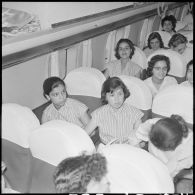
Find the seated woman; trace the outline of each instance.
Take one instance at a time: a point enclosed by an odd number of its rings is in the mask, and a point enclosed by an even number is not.
[[[170,69],[170,61],[168,57],[163,55],[156,55],[151,58],[152,59],[148,62],[147,75],[150,77],[145,80],[144,81],[149,88],[151,92],[153,97],[161,90],[171,85],[173,85],[177,84],[177,80],[174,77],[168,76],[167,75]]]
[[[176,33],[175,29],[177,21],[175,17],[172,15],[168,15],[164,17],[161,21],[162,31],[164,31],[170,33],[170,35],[174,35]]]
[[[117,44],[116,46],[115,53],[117,60],[112,61],[106,64],[105,68],[106,69],[102,71],[104,74],[106,78],[111,77],[123,75],[134,76],[139,78],[141,77],[142,69],[140,66],[131,61],[131,59],[134,54],[135,48],[134,49],[134,44],[128,39],[120,39]]]
[[[193,60],[192,60],[187,64],[186,73],[186,81],[182,82],[180,85],[193,87]]]
[[[43,92],[44,97],[52,102],[52,103],[45,108],[43,112],[42,119],[42,123],[44,123],[51,120],[64,120],[75,124],[83,128],[86,126],[90,119],[90,115],[88,113],[88,107],[84,104],[81,102],[71,98],[69,98],[66,90],[66,86],[63,80],[58,77],[49,77],[44,81],[43,86]]]
[[[183,35],[179,33],[175,34],[174,34],[169,41],[168,45],[171,50],[172,48],[172,50],[177,52],[182,55],[186,48],[187,40],[187,38]]]
[[[107,174],[107,162],[106,158],[99,153],[95,153],[91,155],[89,155],[83,154],[79,156],[67,158],[60,162],[56,169],[53,177],[56,190],[57,193],[106,193],[110,192],[110,184],[106,176]]]
[[[164,48],[164,44],[160,35],[158,32],[152,32],[149,36],[147,41],[147,45],[143,50],[146,55],[146,57],[147,57],[155,51],[159,49]]]
[[[102,106],[92,112],[92,117],[85,129],[88,134],[90,135],[94,132],[97,127],[99,128],[99,134],[101,143],[106,144],[113,142],[122,144],[125,143],[135,146],[137,146],[138,142],[135,135],[135,131],[141,122],[144,115],[140,110],[136,108],[125,102],[125,100],[131,95],[128,89],[121,79],[117,77],[111,77],[106,80],[103,84],[101,94]]]
[[[137,138],[148,142],[148,151],[161,161],[167,166],[170,173],[174,181],[177,192],[182,192],[181,189],[188,187],[187,192],[191,192],[192,188],[192,178],[193,154],[193,133],[191,129],[188,129],[187,125],[185,121],[181,116],[177,115],[171,115],[170,117],[162,118],[156,118],[147,120],[145,123],[141,124],[137,130],[136,134]],[[187,177],[189,179],[187,183],[190,185],[186,185],[186,181]],[[179,181],[179,186],[177,185]]]
[[[177,52],[182,55],[182,56],[184,60],[185,65],[187,65],[188,62],[193,59],[193,51],[192,49],[187,47],[188,40],[187,39],[185,36],[179,33],[177,33],[173,35],[169,41],[168,45],[171,50],[172,48],[172,50]]]

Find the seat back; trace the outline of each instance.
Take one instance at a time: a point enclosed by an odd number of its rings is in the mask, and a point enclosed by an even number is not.
[[[100,98],[101,96],[101,88],[103,83],[106,79],[104,75],[97,69],[89,67],[82,67],[75,69],[67,74],[67,75],[64,80],[66,84],[68,94],[71,95],[77,95],[90,96]]]
[[[150,61],[153,56],[158,55],[163,55],[167,56],[170,60],[170,70],[168,74],[175,77],[179,83],[185,80],[186,69],[185,64],[184,58],[178,53],[177,52],[170,49],[161,49],[154,52],[147,58],[147,62]]]
[[[135,50],[134,55],[133,55],[131,60],[135,63],[137,64],[144,69],[146,69],[147,65],[147,59],[145,54],[140,48],[136,47],[135,46]]]
[[[130,145],[122,144],[114,144],[101,149],[101,151],[107,160],[108,170],[108,178],[110,182],[110,187],[111,193],[125,193],[129,192],[134,193],[160,193],[165,192],[174,193],[174,187],[172,179],[169,173],[168,169],[163,163],[146,151],[142,149]]]
[[[2,159],[5,163],[7,167],[7,171],[5,173],[6,177],[12,188],[14,190],[24,193],[28,192],[29,188],[30,173],[31,159],[31,155],[29,147],[29,143],[28,139],[31,132],[40,126],[40,123],[38,119],[35,115],[30,108],[16,104],[12,103],[2,104]]]
[[[78,155],[85,151],[87,152],[91,152],[95,150],[95,147],[92,141],[88,135],[83,129],[76,125],[65,121],[59,120],[54,120],[45,123],[40,126],[41,127],[31,133],[29,141],[30,145],[30,149],[32,153],[33,158],[32,169],[32,179],[30,191],[32,193],[54,193],[55,191],[53,180],[53,174],[57,165],[65,158]]]
[[[180,85],[175,85],[173,86],[167,87],[167,88],[159,92],[155,97],[153,101],[152,108],[152,114],[153,118],[158,117],[169,117],[173,114],[177,114],[183,117],[186,122],[188,123],[188,127],[192,129],[193,123],[193,88]]]
[[[126,100],[126,102],[135,107],[142,110],[144,112],[145,116],[147,119],[150,118],[150,114],[152,103],[152,95],[149,89],[144,82],[140,79],[136,77],[126,76],[127,75],[123,75],[119,76],[124,83],[126,85],[130,92],[130,98],[129,96]]]
[[[179,29],[180,30],[185,27],[186,24],[187,26],[187,23],[183,21],[177,21],[175,29],[176,33]]]
[[[193,58],[193,47],[186,47],[186,48],[182,54],[182,56],[184,59],[185,65],[185,69],[186,67],[188,62],[190,62]]]

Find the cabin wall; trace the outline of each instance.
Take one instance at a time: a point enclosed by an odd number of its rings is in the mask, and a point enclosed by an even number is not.
[[[15,103],[23,105],[33,109],[39,106],[47,101],[43,96],[42,86],[45,79],[49,76],[48,69],[48,55],[42,56],[3,70],[2,73],[2,103]],[[20,10],[35,14],[40,18],[42,30],[51,26],[51,24],[75,18],[84,16],[125,6],[131,5],[133,2],[56,2],[16,2],[2,2],[2,6],[6,7]],[[67,54],[69,57],[66,62],[73,65],[75,57],[75,50],[74,52],[75,47],[73,46],[68,50]],[[100,52],[99,48],[102,48],[102,42],[98,42],[95,46]],[[103,63],[103,51],[97,59],[102,59],[100,63]],[[68,66],[67,72],[71,71],[75,66]],[[93,56],[95,60],[96,67],[99,67],[99,62],[96,62],[95,56]],[[81,59],[81,54],[82,50],[81,49],[78,59],[82,60]]]
[[[49,76],[48,67],[48,58],[49,54],[47,54],[14,66],[2,70],[2,103],[15,103],[23,105],[33,109],[41,105],[47,101],[43,96],[42,86],[45,79]],[[106,33],[99,36],[92,38],[91,44],[92,52],[92,66],[100,70],[103,70],[105,62],[105,48],[107,40],[109,33]],[[61,69],[63,69],[63,74],[60,74],[61,78],[64,78],[66,73],[77,67],[81,66],[82,60],[82,47],[78,50],[78,44],[67,48],[66,69],[65,67],[65,63],[61,63]],[[92,3],[87,2],[86,6],[81,7],[86,11],[83,11],[86,15],[90,13],[91,14],[101,10],[102,11],[114,8],[130,5],[130,3],[123,2],[106,3],[90,2]],[[44,3],[22,2],[21,6],[19,6],[19,2],[4,2],[3,6],[19,9],[20,8],[30,12],[30,8],[33,10],[40,11],[39,6]],[[139,46],[140,40],[140,34],[144,21],[140,21],[132,24],[131,25],[129,37],[135,45]],[[159,29],[160,22],[159,17],[155,17],[155,19],[151,31]],[[75,8],[70,11],[75,10],[75,14],[81,13],[79,6],[84,3],[73,2],[73,5],[70,2],[71,5],[77,7],[77,12]],[[59,16],[56,12],[56,18],[51,17],[49,22],[53,21],[57,22]],[[49,9],[44,9],[44,14],[49,14]],[[93,9],[89,10],[89,6],[98,8],[97,10]],[[48,4],[52,9],[52,3],[50,2]],[[60,9],[64,9],[65,11],[65,7],[61,7]],[[75,64],[75,59],[77,60],[77,64]],[[26,6],[30,4],[33,6]]]
[[[105,50],[107,38],[109,33],[105,33],[105,34],[98,36],[92,39],[92,67],[99,69],[101,72],[104,68],[105,60]]]
[[[32,109],[45,102],[46,101],[42,94],[43,94],[42,89],[42,85],[45,78],[47,78],[48,70],[47,59],[47,55],[45,55],[26,62],[3,70],[2,73],[2,103],[16,103],[21,105],[30,107]]]

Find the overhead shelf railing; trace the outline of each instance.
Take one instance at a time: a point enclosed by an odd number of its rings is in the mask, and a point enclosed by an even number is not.
[[[157,14],[158,3],[148,3],[145,5],[139,6],[135,8],[131,6],[120,8],[114,10],[108,11],[90,16],[82,17],[83,18],[62,22],[57,24],[53,24],[54,28],[38,32],[35,32],[31,34],[27,34],[21,37],[12,38],[7,40],[3,41],[2,46],[2,69],[8,68],[39,56],[44,55],[49,53],[63,48],[67,48],[75,44],[94,37],[114,30],[122,27],[136,22],[155,15]],[[170,10],[171,9],[184,6],[187,2],[178,3],[176,2],[168,2],[167,4]]]

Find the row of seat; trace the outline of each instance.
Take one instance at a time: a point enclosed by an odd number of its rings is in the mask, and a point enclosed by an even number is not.
[[[175,77],[178,81],[179,82],[183,81],[185,76],[186,70],[186,63],[182,55],[181,55],[177,52],[170,49],[160,49],[152,53],[150,56],[146,57],[145,53],[139,48],[137,47],[135,47],[135,52],[131,60],[135,63],[137,64],[144,69],[147,69],[148,65],[148,60],[149,62],[151,58],[156,55],[164,55],[170,58],[170,71],[169,73],[170,75]],[[189,57],[189,61],[193,59],[192,58],[193,48],[190,48],[188,47],[183,55],[187,56]]]
[[[86,153],[90,153],[96,150],[93,143],[85,131],[78,126],[61,120],[56,120],[50,121],[41,125],[38,122],[36,117],[29,108],[15,104],[3,104],[2,111],[3,111],[2,126],[2,130],[4,133],[2,135],[2,159],[7,166],[6,176],[13,189],[19,192],[26,193],[55,193],[55,187],[52,179],[55,168],[62,159],[72,156],[78,155],[84,152]],[[111,192],[152,193],[168,192],[173,193],[174,191],[173,183],[166,166],[157,159],[147,152],[141,149],[133,147],[129,145],[112,145],[107,147],[106,147],[100,151],[106,156],[108,163],[108,176],[110,183]],[[15,124],[9,116],[14,116],[16,123]],[[22,132],[29,136],[27,137],[23,136],[21,129],[25,131]],[[12,128],[7,124],[12,122]],[[24,139],[26,144],[27,145],[22,144]],[[17,138],[11,138],[11,135]],[[16,122],[19,119],[20,123]],[[16,114],[17,112],[21,114]]]
[[[56,166],[66,157],[79,155],[83,151],[94,152],[95,147],[92,141],[85,131],[78,126],[61,120],[54,121],[50,121],[41,125],[40,124],[38,119],[34,113],[27,107],[11,103],[3,104],[2,109],[2,159],[7,166],[6,177],[14,190],[25,193],[29,192],[33,193],[40,192],[56,192],[52,180],[52,176]]]
[[[8,103],[2,105],[2,160],[6,163],[7,167],[6,175],[13,189],[22,192],[54,192],[52,177],[53,172],[56,166],[62,159],[71,155],[76,155],[85,150],[90,152],[96,149],[92,141],[83,129],[73,124],[68,123],[64,121],[51,121],[41,125],[37,117],[29,108],[15,104]],[[181,85],[171,86],[157,94],[152,103],[152,98],[148,88],[146,87],[144,82],[138,78],[125,76],[120,76],[120,77],[130,90],[131,95],[126,101],[132,105],[142,110],[147,111],[152,110],[152,116],[168,117],[172,114],[180,114],[186,121],[191,129],[192,128],[193,122],[193,89],[189,87],[179,86]],[[84,102],[91,110],[90,104],[94,104],[94,102],[90,103],[90,98],[96,98],[96,100],[100,101],[101,88],[102,84],[105,80],[105,78],[99,70],[91,68],[80,68],[69,73],[65,79],[68,93],[72,96],[79,96],[84,99],[88,98],[86,102]],[[122,185],[122,183],[114,184],[116,181],[114,177],[113,181],[113,192],[117,192],[117,186]],[[145,184],[143,181],[142,185],[145,193],[152,191],[147,191]],[[116,173],[111,172],[111,180]],[[138,183],[136,183],[131,187],[135,189]],[[133,170],[129,170],[129,174],[132,173]],[[116,170],[116,165],[112,165]],[[133,152],[133,149],[127,149]],[[97,107],[101,106],[97,103]],[[135,159],[138,158],[135,154]],[[89,78],[91,79],[89,83]]]
[[[160,35],[164,44],[164,46],[168,48],[169,47],[168,45],[169,41],[171,38],[171,37],[170,33],[169,33],[165,31],[160,30],[158,31],[154,31],[147,35],[145,40],[145,44],[147,47],[148,37],[149,37],[151,33],[156,32],[158,32]],[[185,35],[188,41],[188,43],[187,45],[190,46],[192,45],[190,44],[189,43],[192,39],[193,41],[193,33],[192,31],[184,32],[186,31],[181,32],[183,31],[179,32],[180,33],[184,35],[184,37]],[[184,28],[183,24],[182,25]]]
[[[187,120],[187,122],[192,123],[192,119],[188,119],[192,117],[193,99],[193,90],[190,88],[183,87],[179,85],[177,86],[170,86],[166,91],[161,93],[156,97],[152,101],[152,95],[150,91],[146,85],[141,79],[124,75],[118,77],[120,77],[126,85],[131,93],[130,97],[125,100],[129,103],[137,108],[142,110],[147,116],[146,119],[149,117],[149,113],[151,109],[155,109],[163,105],[165,110],[171,115],[176,108],[180,110],[177,114],[185,113]],[[105,79],[102,73],[98,70],[94,68],[83,68],[81,67],[76,70],[72,71],[66,76],[64,80],[67,86],[67,91],[69,95],[75,95],[91,97],[96,97],[98,101],[93,101],[93,104],[96,105],[93,110],[101,105],[98,100],[101,96],[101,87]],[[161,103],[161,99],[163,101],[164,92],[167,97],[168,101]],[[88,98],[87,104],[90,104],[90,99]],[[173,106],[175,106],[173,110],[169,110]],[[176,99],[181,102],[173,101]],[[181,105],[185,105],[186,106],[181,108]],[[179,63],[177,60],[175,63]],[[97,76],[91,76],[95,74]],[[89,79],[90,77],[90,83]]]
[[[148,65],[148,60],[149,62],[151,58],[156,55],[164,55],[170,58],[170,70],[169,75],[170,75],[176,78],[176,79],[179,83],[183,81],[184,81],[186,72],[186,62],[185,59],[193,60],[192,59],[193,55],[193,48],[187,47],[183,55],[182,55],[177,52],[170,49],[160,49],[152,53],[150,56],[146,57],[145,53],[139,48],[135,46],[135,50],[134,55],[133,55],[131,60],[135,63],[137,64],[144,69],[147,69]],[[164,36],[166,37],[165,34]],[[184,60],[184,58],[185,55],[185,58]]]

